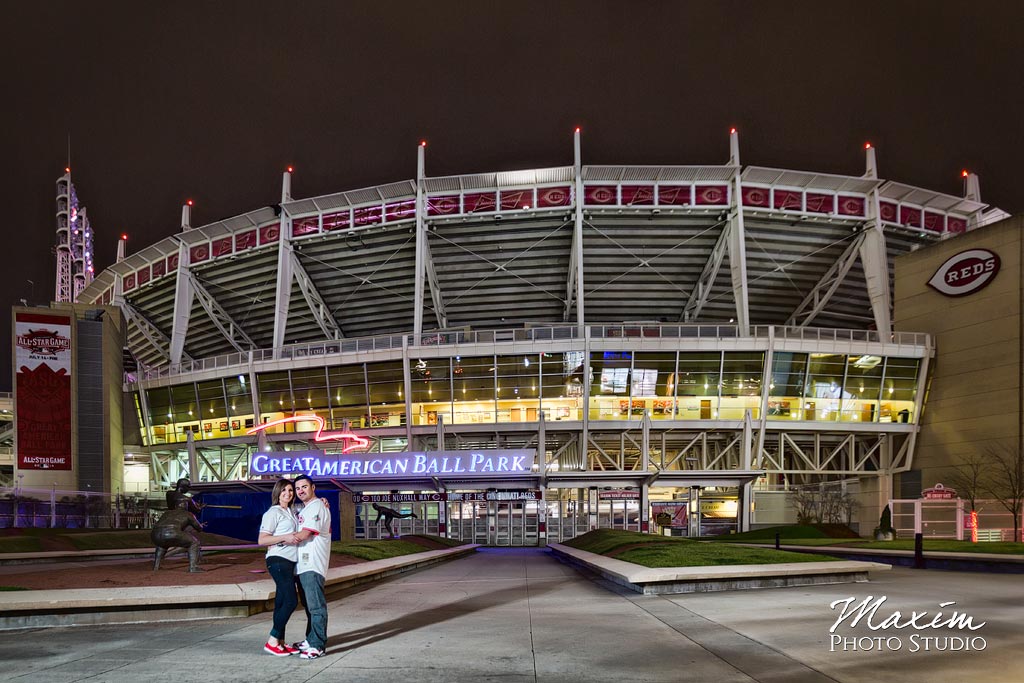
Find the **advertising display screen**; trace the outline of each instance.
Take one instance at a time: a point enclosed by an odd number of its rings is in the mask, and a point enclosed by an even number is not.
[[[652,396],[656,395],[658,370],[654,369],[643,369],[637,368],[633,370],[631,385],[632,396]]]
[[[17,313],[14,332],[16,387],[17,448],[19,469],[39,469],[72,470],[71,438],[72,432],[71,397],[71,319],[67,316],[47,314]]]
[[[604,368],[601,372],[601,393],[606,394],[626,394],[628,386],[629,368]]]

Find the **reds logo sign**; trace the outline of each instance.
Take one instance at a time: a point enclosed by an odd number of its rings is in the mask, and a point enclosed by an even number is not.
[[[993,280],[1000,268],[1000,260],[997,254],[985,249],[972,249],[960,253],[950,258],[939,267],[927,284],[942,294],[953,297],[968,295],[985,287]]]
[[[32,330],[27,334],[17,336],[17,345],[26,349],[33,354],[56,357],[58,352],[70,350],[70,339],[61,335],[54,331],[42,329],[43,330]]]

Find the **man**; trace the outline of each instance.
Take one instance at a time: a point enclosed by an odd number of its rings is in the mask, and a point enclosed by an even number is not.
[[[315,486],[309,476],[302,474],[294,480],[295,493],[304,506],[298,514],[299,530],[296,536],[299,542],[296,572],[303,604],[307,617],[306,641],[292,645],[301,651],[301,659],[313,659],[323,656],[326,646],[328,611],[324,590],[324,583],[329,562],[331,541],[331,513],[326,500],[315,497]]]

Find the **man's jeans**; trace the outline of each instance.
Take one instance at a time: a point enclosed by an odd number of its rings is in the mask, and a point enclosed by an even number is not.
[[[327,637],[327,628],[328,610],[324,592],[324,576],[312,571],[308,571],[298,575],[299,588],[307,618],[306,640],[310,646],[321,650],[325,649]]]
[[[296,585],[294,572],[296,563],[277,556],[267,557],[267,569],[275,581],[276,593],[273,617],[273,625],[270,636],[282,642],[285,637],[285,627],[297,604]]]

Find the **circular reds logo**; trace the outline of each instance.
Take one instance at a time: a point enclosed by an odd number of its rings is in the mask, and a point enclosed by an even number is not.
[[[993,280],[1000,268],[1000,260],[997,254],[985,249],[972,249],[960,253],[950,258],[939,267],[927,284],[944,295],[954,297],[968,295],[985,287]]]

